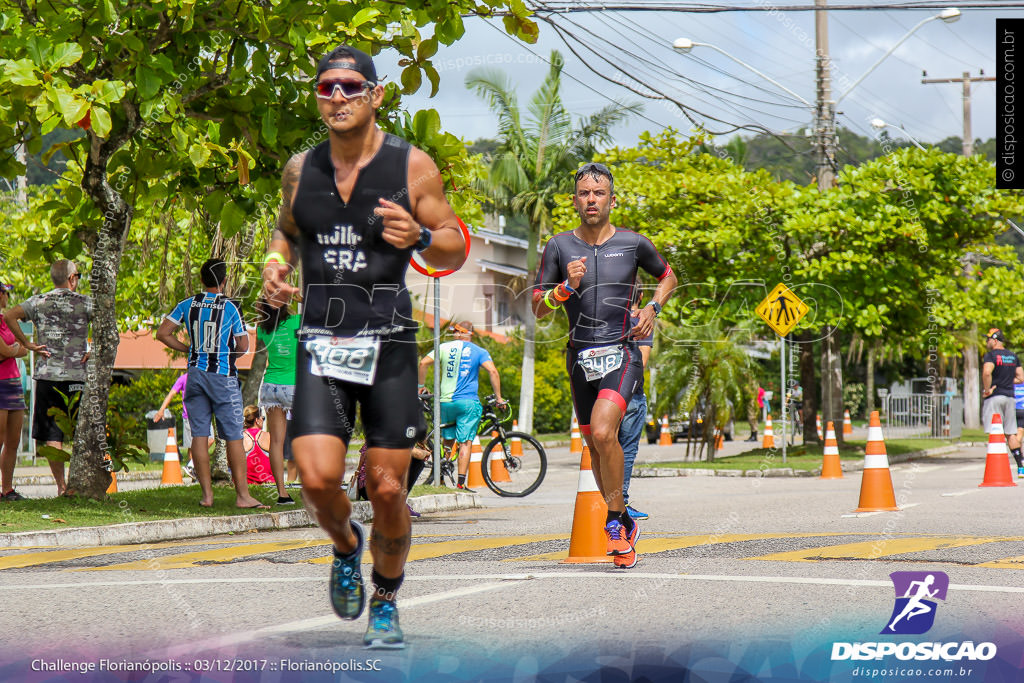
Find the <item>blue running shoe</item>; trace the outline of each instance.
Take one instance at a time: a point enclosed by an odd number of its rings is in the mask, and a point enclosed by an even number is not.
[[[637,510],[631,506],[627,504],[626,510],[629,515],[632,519],[638,519],[643,520],[648,519],[649,515]]]
[[[369,617],[369,624],[363,638],[364,646],[368,649],[404,649],[404,637],[399,624],[399,618],[395,601],[386,601],[375,597],[370,600]]]
[[[365,607],[365,592],[361,572],[361,559],[364,543],[365,531],[358,522],[352,521],[350,523],[357,540],[356,549],[346,558],[342,558],[335,555],[332,562],[329,590],[332,607],[337,615],[342,619],[353,620],[359,617]]]

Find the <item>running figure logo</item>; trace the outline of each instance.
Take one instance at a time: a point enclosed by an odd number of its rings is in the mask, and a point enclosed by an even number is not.
[[[934,598],[945,601],[949,582],[948,575],[941,571],[919,572],[893,572],[890,576],[893,582],[896,596],[894,608],[887,625],[880,634],[899,634],[906,635],[923,634],[931,628],[934,622],[937,604]]]

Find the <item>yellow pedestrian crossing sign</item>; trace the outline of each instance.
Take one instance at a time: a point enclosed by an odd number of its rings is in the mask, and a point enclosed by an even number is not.
[[[784,284],[780,282],[757,307],[755,311],[775,332],[781,336],[787,335],[805,315],[809,311],[809,307],[801,300]]]

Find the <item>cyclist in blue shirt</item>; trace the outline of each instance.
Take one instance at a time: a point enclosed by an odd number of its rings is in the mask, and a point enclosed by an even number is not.
[[[482,406],[479,400],[478,378],[481,366],[488,372],[494,393],[499,403],[504,403],[500,389],[500,376],[488,352],[470,341],[473,333],[473,324],[466,320],[452,325],[456,341],[443,343],[440,347],[441,369],[441,424],[455,423],[455,427],[442,429],[442,437],[448,441],[455,440],[459,445],[457,488],[469,491],[465,484],[470,460],[472,443],[477,434],[482,416]],[[432,350],[419,363],[419,385],[421,392],[425,391],[424,383],[427,369],[434,362]]]
[[[248,492],[246,457],[242,444],[243,407],[235,360],[248,351],[249,339],[238,306],[222,293],[226,278],[226,263],[219,259],[209,259],[201,266],[200,275],[205,291],[181,301],[161,324],[155,337],[169,348],[188,353],[188,368],[184,405],[189,415],[193,441],[192,460],[202,491],[201,506],[208,507],[214,504],[209,459],[209,441],[212,419],[216,418],[219,435],[226,441],[228,461],[236,491],[236,506],[240,508],[268,508]],[[189,340],[188,345],[178,338],[177,329],[184,324]]]

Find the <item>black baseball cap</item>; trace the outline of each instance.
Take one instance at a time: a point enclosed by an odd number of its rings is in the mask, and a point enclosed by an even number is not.
[[[998,328],[991,328],[986,335],[986,339],[994,339],[1000,342],[1005,344],[1006,340],[1004,335],[1002,331]]]
[[[325,71],[333,69],[344,69],[357,72],[364,76],[369,83],[377,84],[377,75],[374,64],[370,55],[358,49],[344,45],[335,48],[328,53],[319,61],[317,69],[317,79]]]

